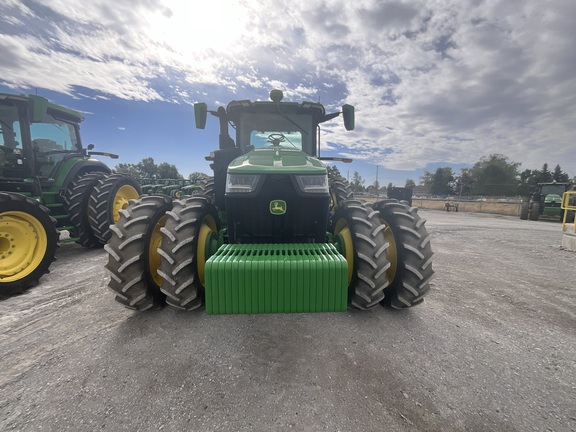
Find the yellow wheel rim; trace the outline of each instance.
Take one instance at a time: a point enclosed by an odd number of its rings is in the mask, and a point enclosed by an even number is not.
[[[39,266],[45,255],[48,241],[46,232],[40,221],[28,213],[16,211],[0,213],[0,282],[11,282],[19,280],[27,276],[31,273]]]
[[[162,277],[158,274],[158,270],[160,266],[161,259],[158,250],[162,243],[162,235],[160,229],[165,226],[167,218],[164,214],[159,220],[154,227],[151,236],[149,245],[148,256],[149,265],[150,273],[155,284],[159,287],[162,283]]]
[[[345,219],[339,219],[336,224],[334,232],[334,236],[340,238],[342,246],[344,247],[344,256],[348,264],[348,284],[350,284],[352,280],[353,273],[354,259],[354,248],[353,243],[352,234],[347,223]]]
[[[113,217],[114,223],[117,223],[119,219],[119,210],[127,208],[129,204],[129,200],[133,199],[137,199],[139,196],[138,192],[133,186],[129,185],[125,185],[120,187],[116,194],[114,198],[113,207]]]
[[[391,265],[390,266],[386,273],[389,282],[391,283],[394,279],[396,274],[398,258],[397,260],[397,247],[395,238],[389,224],[384,220],[380,219],[381,224],[384,224],[386,227],[383,232],[385,237],[386,242],[388,242],[389,246],[386,251],[387,257]]]
[[[206,215],[202,221],[199,231],[198,237],[197,254],[197,265],[198,273],[202,286],[204,286],[205,278],[206,247],[207,243],[209,239],[213,233],[217,233],[217,227],[216,223],[214,219],[211,215]]]

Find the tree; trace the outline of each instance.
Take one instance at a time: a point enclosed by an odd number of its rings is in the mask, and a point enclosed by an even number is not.
[[[473,167],[470,172],[473,182],[472,192],[477,195],[487,195],[491,196],[506,195],[516,195],[518,188],[518,169],[520,164],[515,162],[509,161],[506,156],[499,154],[492,154],[487,157],[482,157]]]
[[[141,177],[140,175],[140,171],[137,169],[135,164],[121,163],[120,163],[116,165],[115,170],[116,172],[130,175],[131,176],[137,178]]]
[[[424,186],[434,195],[449,195],[453,194],[454,174],[451,167],[438,167],[434,174],[426,170],[420,180],[420,184]]]
[[[526,169],[520,173],[520,183],[518,189],[518,194],[522,196],[529,196],[535,189],[537,185],[540,181],[541,175],[541,171],[537,170]]]
[[[140,162],[136,164],[136,168],[140,171],[141,177],[148,178],[159,178],[157,174],[158,172],[158,168],[154,161],[153,157],[149,157],[141,160]]]
[[[163,162],[158,165],[156,165],[153,158],[149,157],[143,159],[136,164],[121,163],[115,166],[115,170],[120,173],[125,173],[137,178],[145,178],[156,179],[160,178],[171,179],[183,179],[183,176],[178,171],[175,165]]]
[[[422,176],[421,175],[419,184],[422,186],[426,186],[429,189],[432,184],[433,180],[433,176],[434,174],[429,171],[426,170]]]
[[[170,164],[163,162],[158,165],[157,174],[159,178],[168,179],[181,179],[185,178],[178,172],[178,170],[175,165]]]
[[[203,179],[210,177],[210,176],[204,173],[200,172],[194,172],[190,174],[189,173],[188,179],[196,182]]]
[[[541,170],[540,171],[540,183],[545,183],[552,182],[553,178],[553,174],[549,171],[548,167],[548,163],[544,163]]]
[[[331,179],[338,177],[341,177],[341,174],[337,166],[333,165],[331,166],[327,166],[328,177]]]
[[[553,181],[562,182],[568,182],[569,180],[569,176],[567,173],[563,172],[559,164],[556,166],[552,175]]]
[[[538,183],[548,183],[553,181],[562,182],[568,182],[570,179],[569,175],[562,170],[559,164],[557,164],[553,172],[549,172],[548,163],[544,163],[541,170],[533,169],[535,170],[527,169],[520,173],[520,184],[518,190],[519,195],[528,196],[536,189]]]
[[[439,166],[433,176],[432,184],[430,188],[430,192],[434,195],[450,195],[454,193],[453,188],[454,176],[452,168],[448,167],[440,168]]]
[[[414,180],[412,179],[406,179],[405,186],[403,187],[408,188],[415,188],[416,186],[416,184]]]
[[[359,192],[364,191],[364,183],[365,181],[361,176],[358,171],[354,171],[353,178],[351,183],[350,184],[350,188],[351,188],[353,192]]]
[[[456,177],[454,191],[460,196],[465,195],[465,196],[469,195],[472,189],[473,181],[471,173],[469,168],[462,168],[458,177]]]

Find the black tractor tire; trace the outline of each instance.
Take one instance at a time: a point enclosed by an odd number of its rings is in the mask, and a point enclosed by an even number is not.
[[[170,197],[173,199],[180,199],[183,195],[182,191],[180,190],[174,190],[170,191]]]
[[[8,296],[22,292],[38,283],[40,278],[49,271],[49,267],[55,259],[55,253],[58,246],[59,233],[56,228],[56,220],[50,216],[49,210],[37,201],[18,194],[0,192],[0,297]]]
[[[218,232],[220,225],[216,208],[210,202],[209,197],[202,195],[193,195],[174,202],[173,210],[167,213],[168,218],[165,227],[161,230],[163,237],[159,252],[161,259],[159,273],[163,279],[161,290],[166,296],[166,303],[174,308],[186,310],[193,310],[201,307],[204,294],[202,276],[205,262],[208,257],[198,253],[206,245],[200,235],[202,225],[209,226],[212,232]]]
[[[111,235],[110,226],[119,220],[119,210],[127,208],[129,204],[130,200],[138,198],[141,193],[141,189],[137,180],[130,176],[122,174],[112,174],[102,178],[94,188],[90,196],[89,209],[89,222],[95,237],[105,244],[109,240]]]
[[[390,265],[386,254],[387,244],[376,211],[363,205],[359,200],[343,201],[335,213],[332,224],[331,231],[338,246],[347,260],[349,271],[348,302],[352,307],[363,310],[369,309],[378,305],[384,297],[384,291],[388,285],[388,281],[386,277],[386,272]]]
[[[430,281],[434,273],[432,266],[433,252],[430,243],[431,236],[425,228],[425,220],[417,214],[418,209],[392,199],[379,201],[373,205],[384,228],[384,237],[390,246],[387,250],[387,255],[391,265],[386,274],[389,284],[385,291],[385,297],[382,304],[397,309],[401,309],[417,305],[423,301],[424,297],[430,288]]]
[[[520,210],[520,219],[523,220],[527,220],[529,216],[530,204],[528,201],[523,201],[525,202],[522,202]]]
[[[542,205],[538,202],[533,202],[531,203],[530,204],[530,208],[529,219],[533,221],[537,221],[539,220],[540,210],[540,205]]]
[[[111,276],[108,286],[116,295],[115,300],[130,309],[141,311],[152,309],[157,309],[164,304],[165,296],[160,292],[161,278],[157,272],[159,267],[160,257],[157,250],[162,238],[160,231],[167,218],[165,214],[172,209],[172,200],[166,196],[147,195],[133,201],[126,209],[119,210],[119,221],[110,227],[111,237],[105,249],[108,254],[108,261],[105,266]]]
[[[103,172],[86,173],[72,181],[65,192],[64,197],[65,205],[71,221],[75,228],[70,232],[70,236],[79,238],[76,242],[84,247],[91,248],[100,248],[105,244],[95,236],[89,221],[88,208],[91,194],[94,188],[105,175]]]
[[[201,194],[211,198],[212,200],[214,197],[214,177],[209,177],[207,178],[202,180],[200,184],[200,190],[195,194]]]
[[[331,200],[330,209],[330,213],[332,217],[335,212],[341,205],[344,201],[353,200],[353,193],[346,179],[340,176],[338,176],[333,178],[329,179],[329,187]]]

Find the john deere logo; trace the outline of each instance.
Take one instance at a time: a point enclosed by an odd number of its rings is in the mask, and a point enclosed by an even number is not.
[[[271,214],[276,215],[281,215],[286,213],[286,210],[287,206],[285,201],[281,200],[274,200],[270,202],[270,210]]]

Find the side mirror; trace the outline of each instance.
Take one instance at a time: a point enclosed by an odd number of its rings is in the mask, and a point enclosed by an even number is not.
[[[195,118],[196,128],[200,129],[204,129],[205,127],[206,122],[207,118],[207,104],[205,103],[195,103],[194,106],[194,112]]]
[[[95,145],[94,144],[90,144],[87,146],[87,150],[89,150],[89,151],[94,149],[95,147]]]
[[[351,131],[349,130],[354,130],[355,126],[355,110],[354,106],[347,104],[346,104],[342,106],[342,112],[345,126],[346,130]]]

